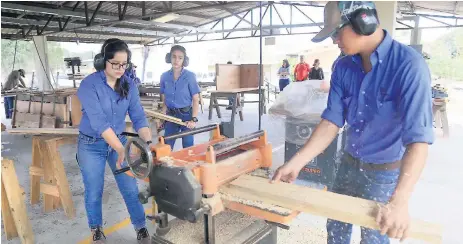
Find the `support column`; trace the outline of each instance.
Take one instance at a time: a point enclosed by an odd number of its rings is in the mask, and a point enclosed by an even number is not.
[[[32,47],[35,63],[35,68],[36,72],[35,73],[37,80],[38,87],[40,91],[48,91],[52,90],[51,81],[52,83],[52,78],[50,72],[49,61],[48,57],[47,40],[46,36],[33,36],[33,49]]]
[[[143,54],[142,52],[143,60],[142,69],[141,82],[144,83],[145,79],[146,67],[146,63],[149,56],[150,48],[149,46],[144,46],[142,50]]]
[[[375,1],[376,8],[378,13],[380,24],[381,27],[387,31],[394,38],[394,34],[396,25],[396,20],[397,2],[395,1]]]
[[[415,23],[414,28],[411,32],[411,39],[410,44],[413,45],[419,45],[421,41],[421,29],[419,29],[420,16],[416,16],[414,17],[414,21]]]

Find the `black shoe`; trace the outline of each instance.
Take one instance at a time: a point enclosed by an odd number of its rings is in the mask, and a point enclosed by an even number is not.
[[[137,231],[137,240],[139,244],[151,244],[151,241],[150,236],[146,228],[142,228]]]
[[[91,230],[93,234],[93,244],[102,244],[106,243],[106,238],[102,230],[101,231],[101,227],[98,227]]]

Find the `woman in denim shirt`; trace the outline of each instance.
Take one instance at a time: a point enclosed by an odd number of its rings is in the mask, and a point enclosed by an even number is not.
[[[283,62],[283,63],[278,72],[279,78],[280,78],[279,83],[279,85],[280,91],[284,91],[283,90],[290,82],[290,68],[288,60],[284,59]]]
[[[127,141],[126,137],[121,135],[125,128],[125,118],[128,113],[135,129],[143,140],[150,144],[152,136],[144,111],[141,105],[137,85],[123,73],[130,67],[130,51],[126,43],[118,39],[109,39],[103,44],[99,61],[95,61],[96,72],[86,77],[82,82],[78,90],[77,95],[82,105],[82,118],[79,128],[78,150],[77,158],[82,175],[85,189],[85,205],[89,226],[93,235],[93,243],[105,243],[106,238],[102,230],[102,199],[104,184],[105,166],[107,161],[113,173],[116,169],[116,164],[120,166],[125,160],[124,145]],[[151,243],[146,227],[144,209],[138,198],[138,188],[136,179],[125,174],[115,175],[116,182],[125,202],[133,225],[137,233],[138,243],[145,244]]]

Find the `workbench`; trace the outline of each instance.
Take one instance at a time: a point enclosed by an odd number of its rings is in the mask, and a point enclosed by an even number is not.
[[[230,96],[235,102],[232,105],[232,110],[231,121],[234,125],[235,118],[235,114],[238,112],[241,121],[245,120],[244,119],[242,109],[245,103],[259,103],[259,100],[245,101],[244,94],[259,94],[259,88],[236,88],[234,89],[226,89],[220,90],[210,91],[211,97],[210,96],[209,115],[209,120],[213,119],[212,118],[212,114],[214,107],[216,110],[218,118],[222,118],[221,117],[220,107],[227,107],[231,105],[225,104],[219,104],[217,100],[225,100],[229,101]],[[261,110],[261,115],[266,114],[265,92],[265,88],[261,88],[261,104],[260,102]]]

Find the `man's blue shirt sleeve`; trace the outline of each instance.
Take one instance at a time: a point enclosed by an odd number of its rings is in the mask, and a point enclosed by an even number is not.
[[[129,116],[132,122],[133,127],[136,132],[140,129],[144,127],[148,127],[148,123],[146,118],[145,113],[140,101],[139,91],[137,86],[136,86],[134,82],[129,81],[130,83],[130,101],[128,110]]]
[[[344,127],[345,119],[343,101],[343,94],[342,81],[340,78],[339,69],[335,69],[331,77],[330,88],[328,99],[327,106],[322,114],[322,118],[331,122],[340,128]]]
[[[110,128],[110,124],[107,119],[105,114],[101,106],[95,86],[95,82],[92,80],[94,76],[89,76],[84,79],[81,83],[77,92],[77,95],[82,105],[82,107],[89,119],[92,129],[96,131],[100,136],[106,129]]]
[[[404,67],[401,79],[401,89],[399,109],[401,115],[403,132],[402,133],[402,139],[404,146],[413,143],[419,143],[417,142],[432,144],[434,140],[432,108],[431,79],[429,70],[424,60],[414,60],[409,62]]]
[[[188,83],[189,88],[190,92],[190,94],[192,97],[196,94],[200,93],[200,89],[196,79],[196,75],[194,73],[190,73]]]

